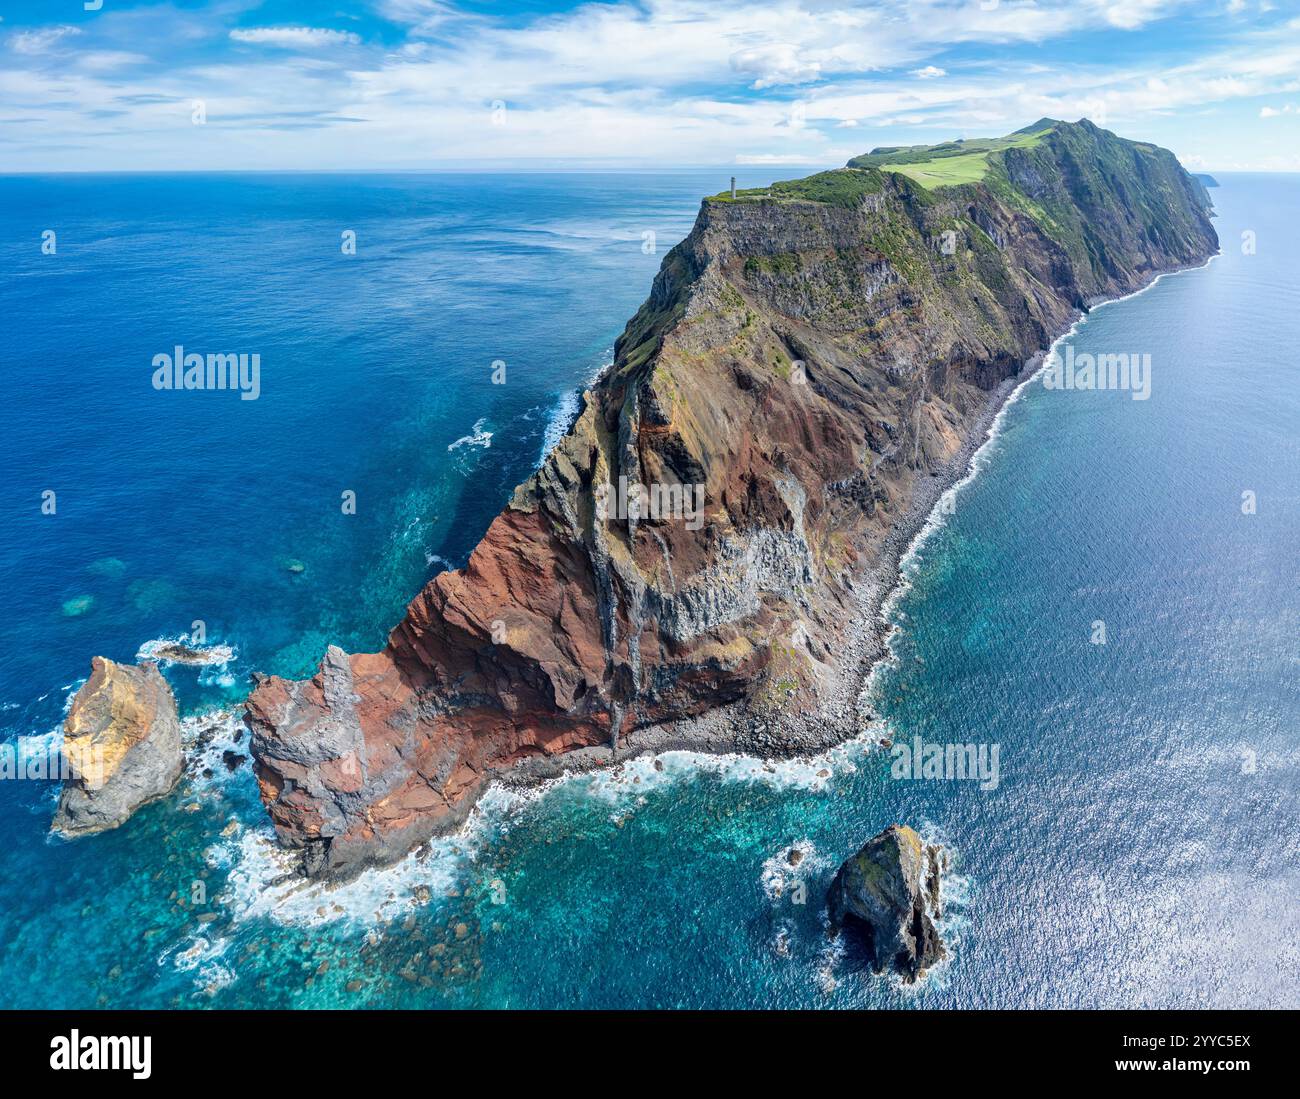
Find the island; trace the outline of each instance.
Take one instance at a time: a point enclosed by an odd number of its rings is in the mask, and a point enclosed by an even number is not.
[[[1046,349],[1092,304],[1139,290],[1161,273],[1203,263],[1218,250],[1207,191],[1165,148],[1121,138],[1090,123],[1045,119],[1003,138],[874,150],[836,171],[705,198],[691,233],[666,255],[648,297],[616,343],[613,365],[591,386],[566,434],[495,518],[464,568],[438,574],[417,594],[381,652],[350,654],[331,646],[311,680],[259,677],[245,709],[260,792],[282,844],[300,851],[306,874],[339,877],[394,859],[460,822],[494,778],[538,778],[676,747],[770,755],[804,755],[861,732],[869,718],[857,702],[866,674],[884,650],[880,604],[897,580],[898,560],[945,488],[961,475],[1008,394],[1041,364]]]

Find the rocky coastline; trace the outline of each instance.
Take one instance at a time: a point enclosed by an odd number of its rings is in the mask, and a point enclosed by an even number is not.
[[[844,674],[839,684],[824,697],[824,713],[806,717],[789,714],[777,715],[774,728],[756,727],[743,699],[693,717],[632,731],[614,752],[603,746],[577,749],[554,757],[531,757],[498,772],[495,779],[507,785],[526,787],[574,773],[605,769],[642,756],[674,751],[747,755],[770,760],[803,760],[868,733],[875,715],[868,710],[864,696],[876,665],[890,658],[889,639],[894,628],[887,619],[887,604],[902,582],[902,562],[933,516],[944,494],[971,474],[976,455],[992,441],[996,420],[1016,393],[1035,379],[1051,346],[1088,314],[1081,310],[1053,336],[1046,347],[1028,359],[1019,373],[1002,381],[988,399],[960,451],[919,484],[905,515],[891,528],[881,544],[879,562],[854,578],[858,602],[838,652]],[[1088,311],[1143,291],[1162,276],[1194,269],[1198,264],[1153,272],[1144,284],[1115,297],[1098,297],[1086,302]],[[846,727],[840,715],[852,714],[853,724]]]
[[[871,669],[888,651],[884,603],[899,581],[899,563],[944,491],[965,475],[1008,396],[1040,365],[1044,351],[1096,301],[1132,294],[1161,274],[1202,262],[1218,249],[1205,192],[1166,151],[1118,138],[1091,125],[1042,121],[991,156],[988,182],[929,190],[874,161],[750,194],[705,199],[692,234],[666,256],[649,298],[617,342],[614,365],[589,389],[571,429],[493,523],[464,568],[431,579],[379,653],[350,655],[332,646],[309,682],[260,676],[245,713],[261,792],[282,843],[301,852],[306,873],[337,878],[394,858],[460,823],[491,781],[530,782],[672,748],[778,757],[807,756],[862,733],[872,719],[861,697]],[[606,510],[609,488],[648,484],[661,500],[696,500],[690,521],[637,508]]]

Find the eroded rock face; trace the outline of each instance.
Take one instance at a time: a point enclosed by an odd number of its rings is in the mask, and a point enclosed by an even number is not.
[[[597,746],[616,747],[640,731],[738,701],[747,711],[745,751],[811,750],[860,731],[843,684],[861,671],[844,657],[844,635],[861,611],[859,581],[882,564],[896,525],[977,435],[995,393],[1071,324],[1088,300],[1134,290],[1159,271],[1202,261],[1218,247],[1199,190],[1168,152],[1118,139],[1082,122],[1047,137],[1030,158],[1001,162],[986,182],[928,193],[904,176],[873,170],[846,174],[853,201],[706,199],[690,236],[667,254],[647,300],[616,343],[614,365],[591,390],[568,433],[496,518],[464,568],[431,579],[378,653],[351,655],[332,648],[310,682],[261,678],[246,709],[261,792],[282,842],[303,850],[310,871],[330,874],[389,859],[460,820],[493,774],[522,761]],[[646,486],[702,506],[631,514],[608,495],[621,483]],[[961,247],[940,246],[951,230]]]
[[[92,675],[76,694],[65,721],[63,752],[73,776],[64,783],[51,829],[71,838],[119,827],[142,805],[168,793],[179,779],[184,764],[179,722],[173,693],[155,664],[148,661],[137,666],[121,665],[100,656],[92,660]]]
[[[858,853],[843,863],[831,886],[828,901],[832,924],[838,928],[847,925],[862,935],[876,972],[894,971],[910,983],[946,954],[936,923],[941,917],[941,873],[947,859],[938,845],[928,845],[909,826],[893,824],[867,842]]]

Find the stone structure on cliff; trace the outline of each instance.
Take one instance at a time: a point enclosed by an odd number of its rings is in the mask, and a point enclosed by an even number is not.
[[[75,695],[64,725],[63,753],[71,772],[62,789],[51,829],[70,838],[120,827],[142,804],[166,795],[176,785],[184,765],[177,708],[170,688],[154,663],[145,662],[137,666],[121,665],[102,657],[94,657],[91,676]]]
[[[839,929],[846,926],[862,935],[875,972],[895,971],[910,984],[947,953],[935,923],[941,918],[941,873],[947,862],[941,847],[926,844],[912,828],[895,823],[871,839],[841,866],[830,889],[828,903],[832,925]]]
[[[352,655],[332,647],[311,681],[260,678],[246,710],[261,793],[283,843],[302,850],[312,873],[342,873],[399,855],[460,820],[493,774],[593,746],[635,750],[654,731],[726,705],[745,712],[726,748],[762,752],[805,752],[861,731],[851,700],[869,655],[844,643],[893,572],[891,538],[973,446],[1008,387],[1092,301],[1134,291],[1162,271],[1202,262],[1218,248],[1204,191],[1166,150],[1118,138],[1091,125],[1045,122],[989,152],[981,181],[928,188],[874,155],[851,167],[749,193],[706,199],[690,235],[666,255],[649,297],[616,343],[614,364],[588,392],[568,433],[494,521],[464,567],[432,578],[378,653]],[[665,507],[607,507],[611,485],[645,486]],[[673,501],[703,501],[687,522]]]

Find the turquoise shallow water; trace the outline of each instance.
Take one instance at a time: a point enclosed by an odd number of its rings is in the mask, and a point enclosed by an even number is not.
[[[1297,593],[1300,283],[1296,177],[1225,176],[1215,194],[1223,256],[1095,313],[1071,337],[1077,351],[1151,353],[1152,398],[1025,387],[947,518],[907,561],[908,586],[893,607],[895,658],[873,687],[883,726],[821,760],[781,765],[674,755],[528,795],[492,792],[463,834],[340,890],[303,889],[282,876],[246,762],[230,773],[219,754],[241,750],[235,723],[192,715],[189,734],[213,738],[184,789],[113,833],[69,845],[45,838],[55,788],[46,782],[0,782],[0,1006],[1296,1006],[1300,597]],[[236,701],[251,669],[301,672],[329,641],[373,648],[439,559],[461,562],[510,489],[533,466],[568,392],[597,369],[669,245],[684,234],[713,177],[684,173],[653,176],[155,177],[0,179],[6,370],[23,382],[1,409],[0,556],[13,583],[0,626],[0,718],[9,737],[52,730],[93,651],[126,660],[147,640],[182,633],[196,617],[237,655],[222,669],[167,669],[189,715]],[[953,852],[947,925],[954,956],[914,990],[856,971],[825,933],[821,898],[837,863],[891,820],[908,821]],[[242,404],[227,394],[159,395],[147,387],[150,355],[177,344],[263,353],[263,397]],[[876,738],[998,745],[999,785],[894,779]],[[39,255],[40,230],[58,226],[59,256]],[[358,256],[340,256],[339,231],[358,230]],[[508,362],[508,385],[485,384],[494,359]],[[44,489],[59,491],[59,515],[38,514]],[[358,515],[339,514],[341,489],[358,492]],[[61,604],[85,594],[95,602],[76,617]],[[1242,230],[1256,232],[1257,253],[1241,253]]]

